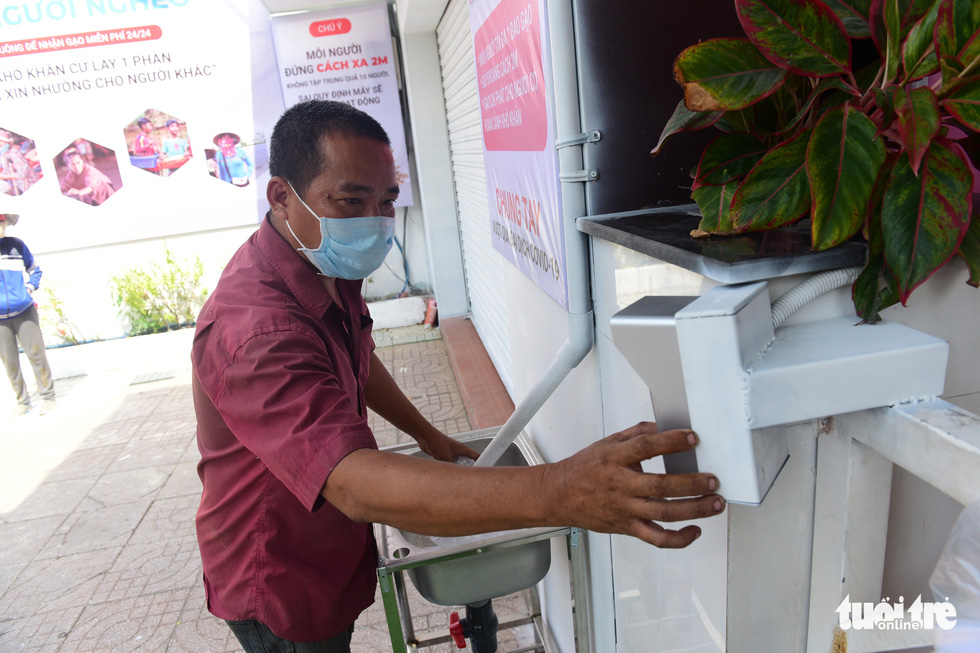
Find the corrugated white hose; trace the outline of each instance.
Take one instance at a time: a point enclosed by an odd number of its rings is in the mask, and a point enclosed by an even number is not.
[[[820,296],[835,289],[854,282],[860,274],[862,267],[851,267],[827,271],[819,273],[807,279],[791,289],[774,302],[771,307],[773,328],[777,328],[790,316],[805,305]]]

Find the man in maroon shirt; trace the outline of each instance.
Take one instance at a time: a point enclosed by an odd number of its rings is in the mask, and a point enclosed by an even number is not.
[[[370,316],[360,293],[362,279],[381,265],[390,246],[398,184],[388,136],[374,119],[342,103],[311,101],[290,107],[277,122],[270,143],[269,213],[258,230],[232,258],[199,317],[192,355],[203,490],[197,525],[209,611],[227,621],[246,650],[348,651],[354,620],[374,600],[376,554],[369,523],[377,522],[423,534],[451,536],[543,525],[571,525],[602,532],[630,534],[658,546],[685,547],[701,534],[697,526],[668,531],[652,520],[679,521],[719,514],[725,506],[711,474],[657,475],[640,472],[640,460],[693,447],[697,437],[687,429],[657,433],[654,424],[640,424],[599,442],[558,463],[525,468],[477,468],[439,462],[477,454],[431,426],[404,395],[373,351]],[[379,451],[366,419],[368,407],[416,440],[435,461]]]

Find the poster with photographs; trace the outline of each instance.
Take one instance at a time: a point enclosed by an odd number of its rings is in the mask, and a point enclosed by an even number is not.
[[[136,241],[258,223],[265,213],[264,180],[268,178],[267,136],[282,110],[268,11],[259,0],[140,2],[57,2],[43,0],[33,5],[5,4],[0,42],[0,211],[21,215],[18,234],[40,252]]]

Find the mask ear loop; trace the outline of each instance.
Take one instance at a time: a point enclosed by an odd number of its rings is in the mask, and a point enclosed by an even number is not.
[[[312,211],[292,185],[290,181],[286,178],[287,184],[307,211],[319,222],[320,218]],[[298,237],[292,229],[289,220],[286,220],[287,228],[293,236],[300,244],[304,250],[310,250]]]

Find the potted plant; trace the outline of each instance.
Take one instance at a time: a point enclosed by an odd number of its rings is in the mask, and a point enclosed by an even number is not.
[[[980,219],[974,219],[972,165],[980,164],[980,3],[968,0],[735,0],[735,8],[747,38],[716,38],[688,47],[674,61],[674,76],[685,92],[652,152],[654,156],[675,133],[714,126],[723,132],[707,145],[693,174],[692,196],[704,216],[695,235],[735,234],[778,228],[809,217],[813,250],[825,250],[861,234],[868,241],[868,261],[851,291],[857,313],[867,322],[877,322],[879,311],[899,301],[904,305],[912,291],[958,254],[967,261],[970,285],[980,286]]]

